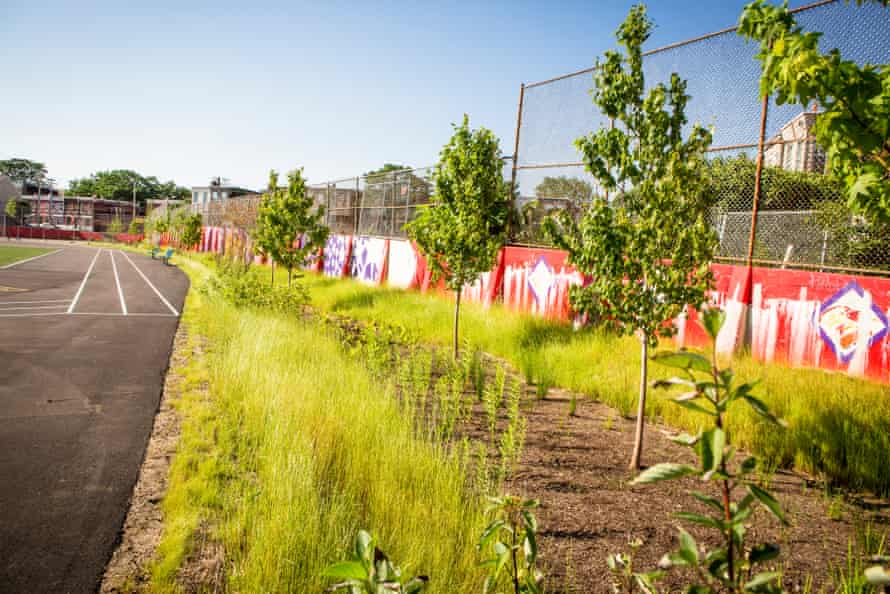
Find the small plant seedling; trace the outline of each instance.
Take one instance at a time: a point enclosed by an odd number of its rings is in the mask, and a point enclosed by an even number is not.
[[[509,591],[515,594],[541,594],[543,575],[536,567],[538,549],[537,544],[537,523],[533,511],[538,505],[538,500],[524,500],[516,496],[506,495],[502,497],[489,498],[490,504],[486,513],[493,518],[481,535],[478,548],[483,553],[489,552],[493,555],[480,564],[489,571],[485,580],[483,593],[487,594],[495,591],[505,578],[510,584]]]
[[[524,445],[527,426],[527,420],[520,412],[521,393],[518,379],[514,379],[509,392],[507,405],[508,419],[507,427],[501,436],[499,447],[501,458],[501,479],[505,479],[513,470],[520,460]]]
[[[752,392],[755,383],[735,383],[732,370],[719,368],[714,352],[711,361],[697,353],[680,351],[657,354],[654,361],[681,371],[683,376],[655,382],[655,387],[681,386],[688,391],[673,399],[676,404],[701,413],[711,419],[713,426],[693,436],[684,433],[674,440],[694,450],[700,462],[698,467],[675,463],[661,463],[648,468],[633,480],[634,485],[694,476],[705,482],[717,482],[720,493],[719,499],[695,490],[691,494],[712,511],[709,515],[690,512],[679,512],[674,515],[679,519],[712,529],[720,534],[722,544],[716,548],[702,553],[698,544],[688,532],[680,528],[680,548],[662,559],[661,568],[686,567],[696,572],[698,582],[688,585],[687,592],[776,593],[782,592],[780,583],[781,573],[774,571],[755,572],[763,564],[777,558],[780,547],[770,543],[748,546],[745,540],[746,524],[758,505],[770,513],[783,524],[787,523],[779,503],[769,491],[757,485],[757,459],[750,456],[737,465],[733,463],[735,452],[724,429],[724,418],[730,406],[737,401],[745,402],[765,420],[778,426],[783,425]],[[702,325],[711,340],[715,341],[726,315],[716,308],[701,312]],[[733,501],[733,493],[744,489],[745,495]]]
[[[342,580],[327,588],[327,592],[346,591],[350,594],[415,594],[423,591],[429,580],[427,576],[418,576],[407,579],[402,578],[402,571],[389,560],[385,554],[376,545],[375,539],[366,531],[360,530],[356,537],[350,560],[332,564],[324,570],[322,576]]]
[[[639,573],[634,571],[634,562],[637,552],[643,543],[639,538],[628,542],[629,552],[613,554],[607,557],[607,564],[613,577],[613,591],[618,592],[633,592],[636,588],[645,593],[656,592],[654,582],[657,578],[661,577],[662,572]]]

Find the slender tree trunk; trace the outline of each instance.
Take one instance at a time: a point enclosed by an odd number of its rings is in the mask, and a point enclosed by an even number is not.
[[[456,290],[455,316],[454,317],[453,344],[453,352],[454,360],[457,361],[459,356],[459,319],[462,287]]]
[[[276,261],[272,260],[271,265],[271,286],[275,287],[274,286],[275,266],[275,262]]]
[[[290,267],[288,267],[288,288],[292,287],[291,286],[292,272],[292,268]]]
[[[641,337],[641,370],[639,396],[633,454],[629,465],[629,469],[635,471],[641,467],[641,458],[643,442],[645,415],[645,405],[647,390],[648,341],[648,335],[644,332]]]

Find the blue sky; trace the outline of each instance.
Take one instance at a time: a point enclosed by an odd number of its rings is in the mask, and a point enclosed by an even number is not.
[[[504,154],[512,153],[519,85],[590,66],[596,56],[615,44],[613,33],[631,5],[626,1],[550,2],[264,2],[43,2],[1,0],[0,29],[5,82],[0,98],[0,158],[19,156],[46,162],[52,176],[63,183],[101,169],[127,168],[185,185],[198,185],[219,174],[248,187],[263,187],[270,167],[285,171],[301,165],[312,182],[353,175],[392,161],[417,166],[432,164],[450,133],[450,124],[468,113],[474,126],[484,125],[500,136]],[[652,48],[735,24],[745,1],[660,0],[647,4],[657,27],[648,45]]]

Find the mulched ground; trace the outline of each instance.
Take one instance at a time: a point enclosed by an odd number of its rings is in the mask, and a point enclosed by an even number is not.
[[[612,578],[605,561],[610,553],[629,552],[628,542],[638,538],[644,541],[637,554],[635,566],[640,572],[654,570],[663,554],[676,549],[678,521],[670,515],[680,510],[707,514],[708,508],[689,495],[693,489],[717,496],[716,486],[694,478],[637,486],[628,485],[634,474],[627,470],[634,433],[634,420],[620,417],[615,410],[603,404],[579,398],[575,416],[568,416],[570,394],[562,390],[551,390],[545,400],[535,400],[533,392],[527,389],[531,405],[526,412],[529,422],[526,444],[520,467],[505,487],[509,491],[541,500],[538,512],[541,554],[549,575],[548,590],[558,592],[611,592]],[[774,566],[784,572],[784,584],[788,592],[803,591],[809,578],[816,592],[823,586],[832,591],[831,569],[845,564],[849,541],[871,520],[883,534],[887,520],[883,502],[869,506],[856,506],[831,497],[809,476],[780,470],[769,478],[769,486],[785,510],[791,526],[783,527],[764,510],[758,511],[748,532],[748,543],[773,542],[783,549]],[[650,465],[660,462],[696,462],[693,452],[667,439],[677,431],[651,422],[646,425],[643,462]],[[673,574],[658,582],[662,591],[681,591],[682,574]],[[701,543],[717,544],[707,530],[684,523],[684,527]]]

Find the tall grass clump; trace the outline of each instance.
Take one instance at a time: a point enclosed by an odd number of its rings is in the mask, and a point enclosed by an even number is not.
[[[833,483],[890,495],[890,466],[876,463],[890,447],[890,387],[815,369],[795,369],[782,365],[761,363],[741,354],[730,362],[740,381],[762,380],[757,390],[768,407],[789,423],[788,431],[774,433],[754,415],[743,409],[731,411],[725,421],[735,443],[772,462],[819,475]],[[469,302],[463,309],[466,339],[486,352],[505,359],[535,382],[546,368],[545,382],[587,395],[617,408],[625,416],[631,413],[635,402],[640,358],[638,341],[632,337],[620,337],[598,328],[575,331],[568,325],[536,318],[495,305],[487,309]],[[447,346],[451,337],[451,306],[443,296],[365,286],[353,281],[306,276],[315,307],[365,321],[377,321],[401,326],[422,341]],[[697,432],[705,420],[695,411],[665,405],[675,394],[667,391],[647,400],[645,412],[679,428]],[[667,371],[656,369],[651,379],[663,379]],[[669,342],[659,348],[671,348]]]
[[[360,529],[371,531],[387,551],[403,565],[431,576],[430,592],[470,592],[478,589],[479,575],[474,545],[483,521],[481,499],[467,489],[465,458],[415,435],[411,418],[400,408],[389,387],[385,387],[321,325],[273,313],[236,308],[210,293],[191,293],[187,307],[187,331],[206,338],[206,390],[199,404],[184,408],[183,439],[176,457],[164,509],[166,530],[155,574],[155,590],[175,590],[175,568],[189,552],[185,537],[199,525],[209,526],[225,552],[228,590],[243,592],[321,592],[328,583],[321,575],[326,566],[341,558]],[[194,465],[208,465],[208,471],[196,475]],[[193,429],[200,435],[188,438]],[[199,419],[190,415],[199,409]]]

